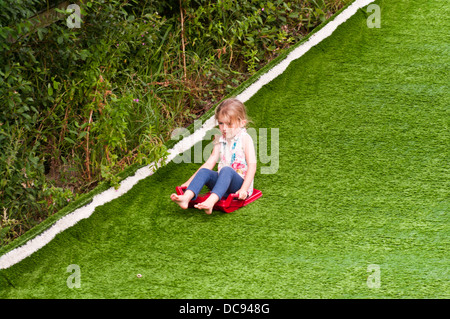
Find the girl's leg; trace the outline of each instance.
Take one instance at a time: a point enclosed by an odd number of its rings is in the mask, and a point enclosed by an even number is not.
[[[211,195],[203,202],[195,205],[196,208],[204,210],[207,214],[211,214],[214,206],[223,196],[227,194],[234,193],[239,190],[242,185],[243,181],[242,177],[238,174],[230,167],[223,167],[218,175],[216,183],[211,191]]]
[[[205,168],[201,168],[197,173],[187,188],[183,195],[171,194],[171,200],[177,203],[182,209],[187,209],[190,201],[197,198],[199,193],[205,184],[211,190],[214,186],[218,177],[218,172],[214,171]]]
[[[186,190],[186,191],[191,190],[194,194],[193,200],[196,199],[199,193],[205,184],[210,190],[216,185],[216,182],[218,178],[218,172],[210,170],[206,168],[201,168],[197,173],[194,178],[189,185]]]
[[[230,167],[223,167],[218,174],[218,177],[213,188],[212,188],[211,192],[216,194],[220,198],[236,192],[240,189],[243,183],[243,178]]]

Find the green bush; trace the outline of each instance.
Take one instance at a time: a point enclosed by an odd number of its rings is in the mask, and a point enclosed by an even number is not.
[[[225,0],[214,2],[203,0],[191,0],[185,1],[186,11],[186,36],[192,49],[199,48],[210,48],[210,54],[216,54],[219,59],[231,69],[235,69],[243,66],[247,66],[247,71],[253,72],[267,61],[274,58],[279,52],[303,37],[313,28],[321,23],[334,11],[342,6],[341,1],[286,1],[282,0],[266,1],[253,0],[239,1]]]

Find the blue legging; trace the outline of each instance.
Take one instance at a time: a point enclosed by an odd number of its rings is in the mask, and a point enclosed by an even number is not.
[[[187,190],[191,190],[195,195],[193,199],[196,199],[205,184],[211,191],[211,193],[215,193],[221,200],[223,197],[236,192],[240,189],[243,183],[243,178],[230,167],[227,166],[222,168],[219,173],[215,171],[205,168],[200,169],[195,176],[187,188]]]

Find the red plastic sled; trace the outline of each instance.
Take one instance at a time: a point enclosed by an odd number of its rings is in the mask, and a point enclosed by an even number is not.
[[[238,200],[238,195],[234,194],[230,194],[226,199],[221,199],[214,205],[213,210],[218,210],[223,211],[227,213],[230,213],[256,200],[262,196],[262,192],[254,188],[251,196],[244,200]],[[210,192],[204,194],[199,194],[195,200],[191,200],[188,207],[194,207],[195,204],[200,203],[207,199],[210,195]],[[186,187],[176,186],[176,193],[179,195],[183,195]]]

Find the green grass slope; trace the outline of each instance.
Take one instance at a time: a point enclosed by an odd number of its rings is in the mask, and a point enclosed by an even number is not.
[[[216,212],[208,216],[194,209],[184,211],[170,201],[169,195],[197,169],[199,164],[169,164],[139,183],[125,195],[96,209],[92,216],[60,234],[46,246],[13,267],[0,271],[0,298],[448,298],[450,294],[448,269],[449,225],[448,119],[450,46],[448,36],[450,8],[439,0],[421,1],[375,1],[381,8],[381,28],[367,28],[366,20],[369,15],[362,9],[330,37],[291,64],[283,74],[267,85],[246,103],[255,128],[279,128],[279,168],[275,174],[261,174],[259,166],[254,185],[265,194],[256,202],[232,214]],[[80,267],[80,288],[67,288],[67,267],[73,263]],[[379,267],[379,289],[367,283],[375,275],[370,266]]]

